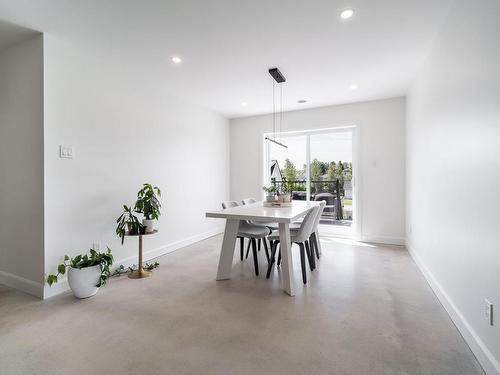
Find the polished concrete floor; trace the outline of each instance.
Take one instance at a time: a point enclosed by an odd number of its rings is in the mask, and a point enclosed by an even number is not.
[[[251,259],[241,263],[235,255],[232,280],[218,282],[214,280],[222,236],[216,236],[160,258],[161,266],[150,279],[132,280],[122,276],[112,280],[93,298],[78,301],[70,293],[43,301],[0,286],[0,374],[16,375],[157,374],[304,374],[440,374],[461,375],[484,374],[480,366],[406,251],[402,248],[355,243],[346,240],[322,239],[324,255],[306,286],[301,283],[297,250],[294,246],[295,277],[299,287],[296,297],[289,297],[281,291],[280,272],[274,272],[270,280],[254,276]],[[265,257],[261,251],[260,267],[265,268]]]

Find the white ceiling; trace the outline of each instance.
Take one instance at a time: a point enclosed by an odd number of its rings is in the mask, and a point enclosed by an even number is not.
[[[157,72],[168,79],[169,91],[230,118],[271,112],[272,79],[267,72],[268,68],[278,66],[287,79],[284,89],[284,109],[289,110],[391,97],[404,95],[431,45],[434,36],[445,18],[451,0],[245,0],[176,0],[172,1],[94,0],[69,1],[65,0],[0,0],[0,18],[45,32],[62,36],[83,43],[98,53],[109,53],[123,64],[133,64],[137,67]],[[356,11],[351,20],[340,20],[339,13],[348,6]],[[184,61],[180,66],[171,62],[172,55],[180,55]],[[360,87],[356,90],[348,89],[353,82]],[[307,104],[297,104],[298,99],[308,99]],[[249,103],[246,107],[241,106],[242,101]]]

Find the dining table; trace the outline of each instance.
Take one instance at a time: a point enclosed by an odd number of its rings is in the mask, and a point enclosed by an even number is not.
[[[292,247],[290,231],[290,224],[304,216],[314,207],[319,205],[319,202],[311,201],[292,201],[290,206],[286,207],[266,207],[262,201],[259,201],[251,204],[238,206],[220,210],[206,212],[206,217],[211,218],[218,218],[226,220],[224,233],[219,260],[216,280],[225,280],[230,279],[239,225],[241,221],[249,221],[262,224],[277,223],[280,241],[283,290],[290,296],[294,296],[296,289],[294,277],[291,247]]]

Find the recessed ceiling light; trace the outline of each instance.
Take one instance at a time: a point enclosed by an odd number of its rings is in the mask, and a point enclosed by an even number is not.
[[[341,12],[340,17],[342,19],[348,19],[352,17],[354,13],[355,12],[351,9],[345,9],[345,10]]]
[[[241,106],[246,107],[247,105],[247,103],[246,102],[242,102],[241,105]]]
[[[182,63],[182,59],[180,57],[176,56],[175,56],[173,57],[172,58],[172,62],[176,64],[180,64]]]
[[[356,84],[352,84],[348,87],[352,90],[354,90],[358,89],[358,85]]]
[[[299,100],[298,99],[297,103],[302,104],[307,103],[307,100],[303,99]]]

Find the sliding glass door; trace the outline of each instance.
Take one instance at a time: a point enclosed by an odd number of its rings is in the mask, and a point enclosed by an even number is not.
[[[285,133],[283,133],[281,141],[289,147],[287,149],[269,142],[265,142],[265,185],[274,184],[278,186],[284,183],[291,187],[293,200],[301,200],[326,201],[326,206],[320,222],[322,231],[338,234],[351,235],[355,217],[354,211],[355,199],[353,179],[353,143],[354,127]]]
[[[339,131],[315,134],[310,134],[310,157],[309,161],[310,179],[310,199],[318,201],[323,200],[327,202],[320,223],[324,225],[326,230],[335,229],[335,232],[348,234],[352,225],[353,215],[352,172],[352,130]]]

